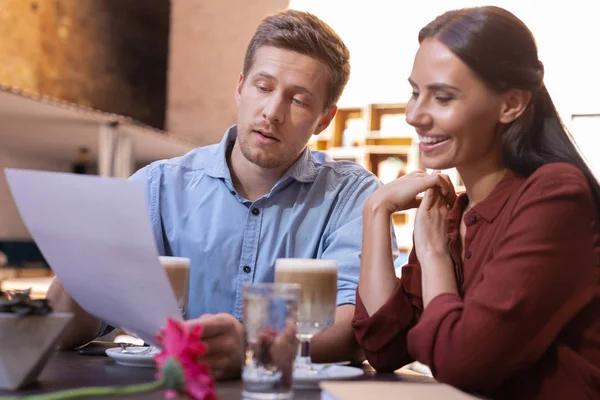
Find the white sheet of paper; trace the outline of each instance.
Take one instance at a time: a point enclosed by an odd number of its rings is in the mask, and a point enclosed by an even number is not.
[[[168,317],[181,319],[175,297],[165,272],[160,263],[148,215],[143,183],[121,179],[27,170],[5,169],[7,180],[21,217],[44,257],[69,293],[85,310],[108,323],[135,334],[147,342],[154,343],[154,337],[164,325]]]

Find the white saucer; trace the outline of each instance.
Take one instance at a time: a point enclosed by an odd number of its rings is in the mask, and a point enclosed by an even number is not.
[[[304,373],[300,370],[294,370],[293,377],[293,385],[294,389],[319,389],[319,382],[327,380],[343,380],[354,379],[360,377],[364,374],[363,370],[359,368],[334,364],[329,364],[323,365],[315,364],[314,366],[319,372],[315,374],[308,374]]]
[[[320,366],[320,367],[336,365],[342,366],[346,365],[350,365],[352,363],[349,361],[340,361],[342,362],[326,363],[313,363],[313,366],[315,366],[315,368]]]
[[[127,352],[122,352],[122,348],[119,347],[115,348],[111,348],[106,350],[106,354],[111,358],[117,363],[121,365],[135,367],[155,367],[154,355],[156,355],[152,353],[144,354],[135,354],[136,352],[140,352],[144,351],[147,347],[131,347],[127,348]]]

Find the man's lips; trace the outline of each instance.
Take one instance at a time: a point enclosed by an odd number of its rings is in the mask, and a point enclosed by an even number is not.
[[[280,141],[270,132],[269,132],[258,130],[253,130],[253,132],[258,134],[268,139],[269,139],[276,141]]]

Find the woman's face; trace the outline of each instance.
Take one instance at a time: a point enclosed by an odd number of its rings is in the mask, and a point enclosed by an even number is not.
[[[406,117],[408,123],[416,128],[419,137],[423,163],[426,168],[434,169],[465,168],[477,168],[490,162],[500,164],[500,137],[499,120],[503,106],[504,97],[488,88],[480,78],[473,73],[465,63],[440,42],[435,39],[427,39],[422,42],[416,55],[409,81],[414,90],[407,106]]]

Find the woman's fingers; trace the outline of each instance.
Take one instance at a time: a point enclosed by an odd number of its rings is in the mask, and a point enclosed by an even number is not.
[[[449,176],[445,174],[438,174],[438,178],[440,185],[444,189],[442,193],[446,200],[449,205],[453,205],[457,197],[455,189]]]
[[[437,189],[436,187],[432,187],[426,190],[420,205],[418,209],[430,210],[436,203],[437,199],[437,195],[436,193]]]

